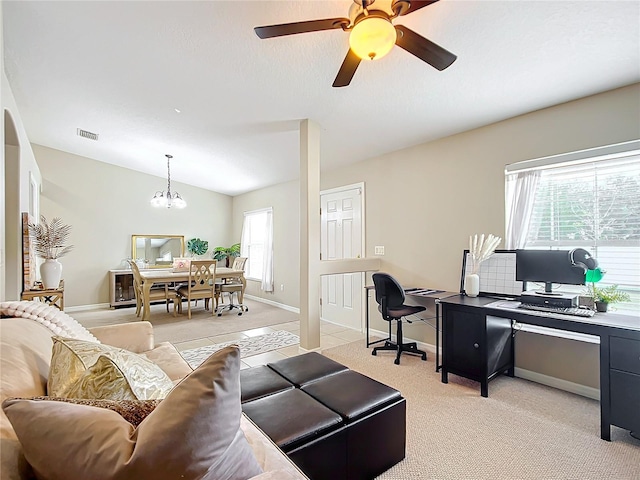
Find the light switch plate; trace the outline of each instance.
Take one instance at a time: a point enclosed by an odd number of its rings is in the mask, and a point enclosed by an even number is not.
[[[383,246],[375,246],[374,254],[377,255],[384,256],[385,252],[385,247]]]

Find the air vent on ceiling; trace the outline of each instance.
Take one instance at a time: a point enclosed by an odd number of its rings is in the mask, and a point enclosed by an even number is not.
[[[98,134],[94,133],[78,128],[77,131],[77,135],[92,140],[97,141],[99,136]]]

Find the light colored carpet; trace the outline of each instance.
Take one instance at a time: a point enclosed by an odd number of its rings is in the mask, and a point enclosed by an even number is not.
[[[241,358],[244,358],[274,350],[290,346],[299,344],[299,336],[287,331],[280,330],[278,331],[245,339],[215,344],[182,351],[180,353],[185,360],[190,364],[192,368],[196,368],[212,354],[225,347],[231,345],[238,345],[240,349]]]
[[[640,441],[632,438],[627,431],[612,426],[612,443],[600,439],[600,409],[597,401],[517,378],[500,377],[489,383],[489,398],[481,398],[478,383],[449,374],[449,384],[440,383],[440,374],[436,373],[432,355],[426,363],[415,357],[403,354],[400,366],[394,365],[393,356],[380,353],[375,357],[359,341],[325,350],[322,354],[399,390],[407,400],[407,455],[405,460],[380,476],[380,480],[445,479],[592,479],[636,480],[640,478]]]
[[[204,309],[202,300],[196,307],[192,307],[192,318],[188,319],[186,313],[173,317],[172,311],[167,313],[164,304],[151,305],[150,321],[154,327],[154,337],[156,342],[168,341],[174,343],[180,343],[210,337],[290,322],[299,321],[299,314],[260,302],[249,300],[245,299],[245,304],[250,310],[240,316],[235,312],[225,312],[219,317]],[[87,328],[98,326],[141,321],[135,314],[135,308],[121,308],[113,310],[91,310],[74,312],[70,315]]]

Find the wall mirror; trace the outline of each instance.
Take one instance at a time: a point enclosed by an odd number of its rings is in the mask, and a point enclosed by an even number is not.
[[[184,257],[184,236],[180,235],[132,235],[132,259],[139,263],[145,268],[168,268],[172,266],[174,257]]]

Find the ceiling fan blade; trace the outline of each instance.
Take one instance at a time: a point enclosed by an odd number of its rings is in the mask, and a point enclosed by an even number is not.
[[[348,86],[352,79],[361,60],[350,48],[332,85],[334,87],[339,87]]]
[[[447,68],[456,60],[457,56],[406,27],[398,24],[395,28],[398,33],[396,43],[400,47],[437,69],[441,71]]]
[[[429,5],[435,3],[440,0],[428,0],[424,1],[412,0],[394,0],[392,3],[391,10],[400,16],[402,15],[406,15]]]
[[[262,39],[277,37],[296,34],[342,28],[349,25],[350,20],[346,18],[333,18],[329,19],[323,19],[274,25],[255,27],[253,31]]]

